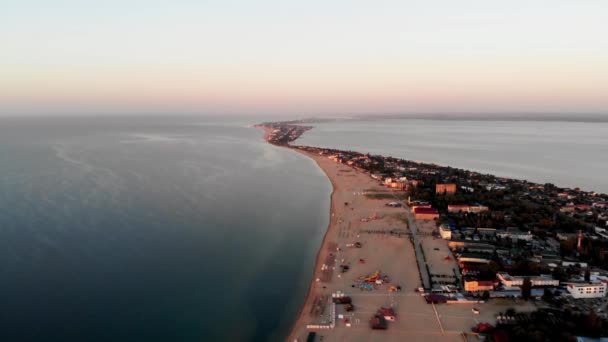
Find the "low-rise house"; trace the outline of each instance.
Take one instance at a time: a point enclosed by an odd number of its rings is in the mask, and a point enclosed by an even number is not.
[[[469,292],[473,292],[490,291],[494,290],[494,283],[491,281],[480,281],[476,279],[465,279],[464,282],[464,290]]]
[[[442,224],[439,228],[439,233],[442,239],[450,240],[452,236],[452,232],[450,228],[446,225]]]
[[[470,263],[486,264],[490,263],[491,259],[491,255],[489,254],[471,253],[462,253],[457,257],[459,264]]]
[[[418,207],[414,209],[415,218],[417,219],[424,220],[433,220],[438,218],[439,217],[439,213],[435,208],[425,207]]]
[[[603,282],[599,282],[597,283],[571,283],[567,285],[567,291],[571,294],[573,298],[598,298],[605,297],[607,288],[607,284]]]
[[[416,209],[421,208],[432,208],[432,205],[427,203],[419,204],[411,204],[410,207],[412,213],[415,213]]]
[[[500,272],[496,275],[502,285],[508,288],[522,286],[524,281],[526,277],[520,276],[512,276],[507,273]],[[538,276],[534,276],[528,277],[530,280],[533,287],[554,287],[559,286],[559,280],[555,279],[550,275],[542,275]]]
[[[534,238],[530,231],[526,232],[518,231],[501,231],[496,233],[496,237],[497,236],[501,238],[509,238],[512,240],[519,240],[530,241]]]
[[[562,266],[565,267],[573,266],[576,267],[587,268],[588,266],[589,265],[585,262],[571,261],[562,261]]]
[[[469,206],[469,207],[468,211],[471,213],[478,213],[488,211],[489,209],[488,207],[480,204],[474,204],[476,205]]]
[[[466,233],[471,234],[477,234],[486,237],[488,237],[496,235],[496,228],[483,228],[485,227],[480,228],[468,227],[465,230]]]
[[[469,212],[469,205],[455,204],[453,205],[448,205],[447,209],[449,213],[468,212]]]
[[[436,194],[454,194],[456,191],[456,184],[436,184]]]

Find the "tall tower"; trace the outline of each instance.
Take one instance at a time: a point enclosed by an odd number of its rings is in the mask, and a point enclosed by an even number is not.
[[[579,252],[579,254],[581,250],[582,236],[582,230],[579,230],[578,233],[577,248],[577,252]]]

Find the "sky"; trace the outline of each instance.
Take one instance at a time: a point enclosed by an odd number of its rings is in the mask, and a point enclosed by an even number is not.
[[[237,1],[231,0],[131,1],[5,0],[0,3],[0,115],[75,113],[89,114],[110,113],[309,114],[435,113],[440,112],[492,113],[503,112],[608,113],[608,0],[519,0],[501,1],[453,0],[397,1],[319,0],[297,1],[281,0]]]

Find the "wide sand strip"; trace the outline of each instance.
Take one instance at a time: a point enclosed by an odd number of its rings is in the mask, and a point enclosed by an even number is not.
[[[433,339],[463,341],[459,331],[444,331],[439,322],[434,307],[426,304],[421,296],[413,291],[421,284],[413,247],[408,235],[397,236],[388,234],[389,230],[407,232],[405,209],[388,207],[386,203],[393,201],[389,196],[392,192],[366,173],[333,161],[324,156],[294,149],[314,160],[330,179],[332,186],[330,222],[318,254],[311,284],[304,305],[287,341],[304,341],[309,331],[316,331],[326,341],[352,341],[401,340],[422,341]],[[330,296],[338,290],[352,296],[355,312],[346,312],[343,305],[337,305],[336,315],[342,315],[343,319],[337,319],[334,329],[308,329],[308,325],[329,324],[331,312]],[[397,321],[389,323],[389,330],[376,332],[369,327],[369,320],[380,307],[393,307],[397,313]],[[368,291],[355,286],[359,277],[372,274],[377,271],[389,277],[389,282]],[[401,291],[394,292],[388,291],[391,286],[401,286]],[[387,194],[386,199],[374,199],[378,194]],[[357,242],[361,243],[361,248],[347,247]],[[348,272],[342,273],[340,265],[348,266]],[[352,326],[346,327],[347,321]]]

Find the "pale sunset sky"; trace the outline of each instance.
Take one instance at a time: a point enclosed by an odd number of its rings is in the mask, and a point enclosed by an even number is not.
[[[210,0],[142,1],[115,0],[93,1],[5,0],[0,3],[0,115],[24,115],[34,113],[106,113],[313,114],[464,112],[488,113],[497,112],[608,113],[608,0],[522,0],[500,1],[483,0],[367,1]]]

